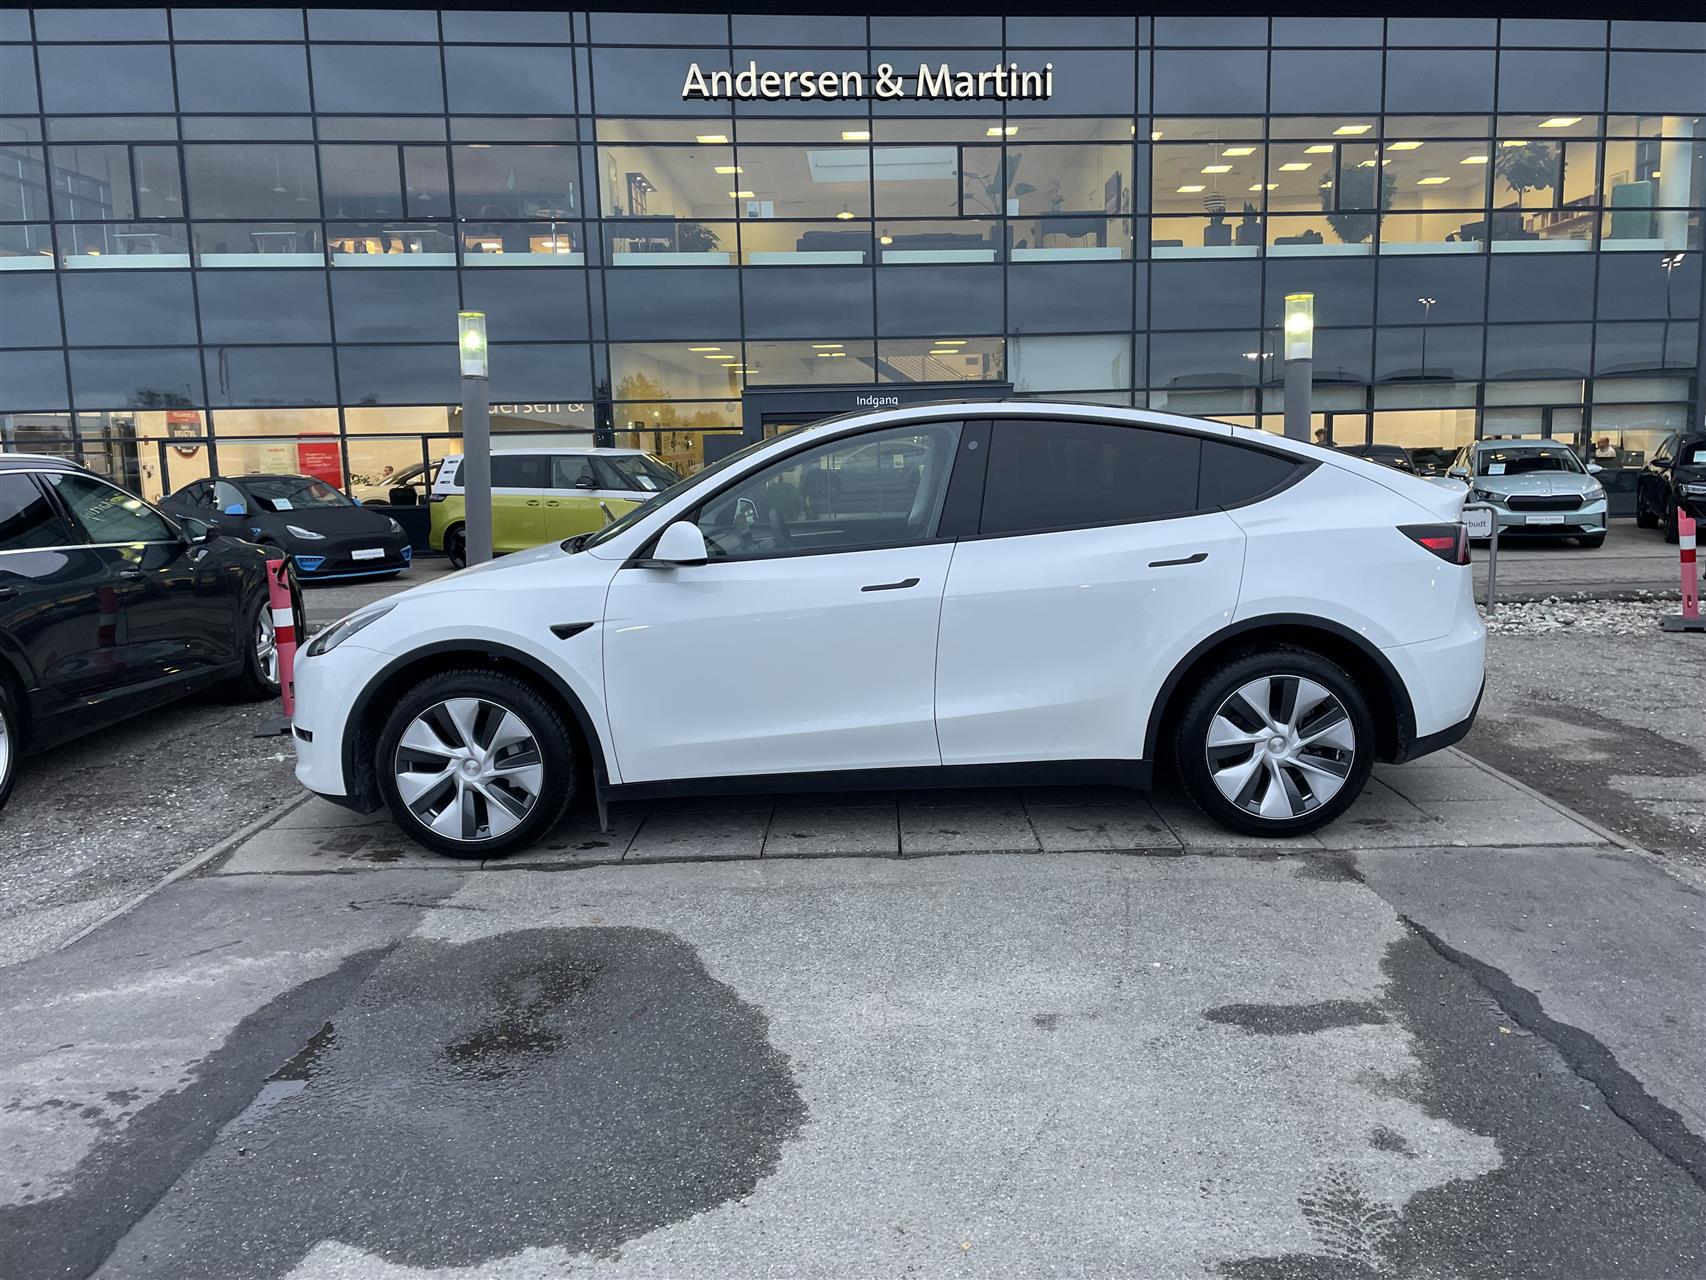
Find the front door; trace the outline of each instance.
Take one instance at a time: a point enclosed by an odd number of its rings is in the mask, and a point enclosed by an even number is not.
[[[623,782],[934,765],[940,763],[933,713],[938,617],[954,544],[935,539],[960,424],[928,423],[880,429],[797,451],[726,487],[689,515],[704,534],[712,558],[701,566],[622,569],[608,592],[604,631],[606,692]]]
[[[546,540],[546,501],[551,496],[549,458],[544,455],[500,455],[491,458],[493,530],[493,550],[499,553],[512,552],[537,545]],[[465,482],[467,469],[464,463],[462,476]]]

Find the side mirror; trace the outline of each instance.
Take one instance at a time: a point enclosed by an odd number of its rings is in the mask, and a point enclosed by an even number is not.
[[[223,508],[223,513],[227,515],[242,517],[247,516],[248,512],[245,504],[241,503],[233,503]]]
[[[590,490],[596,488],[595,480],[592,477],[583,475],[576,480],[575,487],[579,489],[585,489]]]
[[[1604,469],[1602,466],[1593,462],[1587,464],[1586,470],[1590,474],[1600,474]]]
[[[185,517],[180,520],[180,529],[185,539],[192,545],[205,543],[214,536],[214,529],[207,523],[197,518],[191,517]]]
[[[1460,466],[1454,466],[1449,469],[1447,473],[1449,477],[1460,480],[1466,483],[1471,479],[1470,473],[1467,468]]]
[[[710,559],[702,531],[695,525],[686,521],[679,521],[666,528],[659,539],[652,557],[638,562],[642,568],[669,568],[704,564]]]

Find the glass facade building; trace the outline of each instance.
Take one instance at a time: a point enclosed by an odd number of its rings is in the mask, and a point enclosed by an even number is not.
[[[686,470],[737,440],[865,395],[1011,394],[1147,406],[1279,430],[1283,295],[1315,294],[1315,430],[1336,444],[1400,443],[1426,464],[1478,435],[1567,438],[1611,470],[1638,468],[1659,438],[1701,415],[1703,207],[1706,203],[1706,22],[1464,18],[763,16],[546,11],[120,8],[0,10],[0,446],[71,454],[152,496],[217,471],[304,470],[355,488],[458,448],[456,311],[488,314],[494,429],[506,443],[602,440],[645,446]],[[692,72],[810,72],[836,93],[694,92]],[[935,93],[939,70],[1049,72],[1047,95]]]

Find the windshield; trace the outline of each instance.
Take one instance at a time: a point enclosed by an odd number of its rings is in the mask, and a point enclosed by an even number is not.
[[[294,476],[257,477],[243,482],[250,495],[266,509],[276,511],[339,507],[351,505],[348,499],[336,489],[322,481],[308,477]]]
[[[758,441],[730,454],[691,476],[681,479],[626,513],[621,518],[590,535],[581,535],[562,544],[566,550],[576,551],[601,544],[625,531],[663,504],[698,486],[704,481],[774,442],[774,438]]]
[[[1563,448],[1515,447],[1501,447],[1479,451],[1477,455],[1477,474],[1483,476],[1520,475],[1541,472],[1583,473],[1584,468],[1573,452]]]
[[[1706,442],[1700,442],[1686,445],[1681,449],[1678,461],[1680,465],[1691,466],[1706,466]]]
[[[674,470],[659,460],[646,454],[603,455],[596,459],[601,472],[607,468],[616,474],[605,481],[605,487],[623,490],[653,493],[661,492],[679,482],[682,477]]]

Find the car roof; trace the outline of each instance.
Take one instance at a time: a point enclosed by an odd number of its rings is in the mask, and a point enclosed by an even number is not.
[[[0,470],[20,470],[63,469],[77,471],[85,471],[88,469],[73,461],[57,456],[10,452],[0,452]]]
[[[497,457],[502,456],[633,456],[647,454],[648,450],[626,447],[585,446],[581,447],[545,447],[491,450],[491,456]],[[444,461],[463,458],[463,453],[444,454]]]

